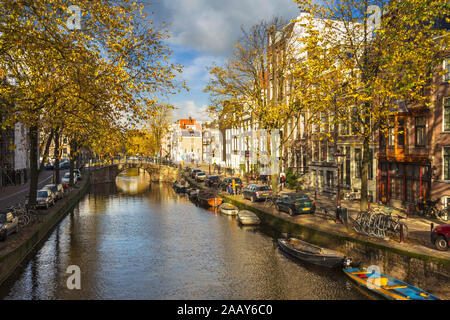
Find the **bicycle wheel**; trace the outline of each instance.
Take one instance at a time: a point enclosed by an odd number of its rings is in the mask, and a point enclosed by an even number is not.
[[[443,209],[438,212],[438,219],[442,220],[443,221],[448,221],[448,209]]]

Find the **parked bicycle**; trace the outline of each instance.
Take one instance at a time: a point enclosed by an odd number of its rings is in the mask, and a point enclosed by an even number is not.
[[[270,208],[272,207],[276,208],[276,203],[279,198],[279,196],[270,196],[272,197],[267,197],[265,201],[264,202],[264,207]]]
[[[416,203],[414,209],[415,209],[415,213],[421,216],[428,218],[436,218],[443,221],[447,221],[448,220],[449,212],[450,208],[443,207],[440,209],[437,208],[439,201],[439,199],[433,200],[425,200],[419,199]]]
[[[353,224],[353,227],[356,232],[362,234],[379,238],[387,238],[393,235],[401,237],[400,236],[401,231],[403,230],[403,238],[407,238],[408,234],[408,226],[402,221],[403,217],[398,214],[396,218],[392,217],[393,208],[386,208],[382,209],[378,208],[371,208],[370,210],[359,212]]]

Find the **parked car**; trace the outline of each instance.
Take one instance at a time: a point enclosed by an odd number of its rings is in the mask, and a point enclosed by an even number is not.
[[[431,232],[431,242],[435,245],[438,250],[442,251],[446,251],[448,248],[450,244],[450,224],[446,224],[446,225],[435,226]]]
[[[265,185],[261,185],[251,184],[250,185],[243,189],[242,195],[244,199],[249,199],[253,202],[257,201],[258,200],[264,200],[271,196],[272,196],[272,191],[270,187]]]
[[[234,178],[236,187],[242,190],[243,186],[243,184],[240,178],[234,177],[225,177],[219,184],[219,189],[224,190],[222,191],[227,191],[229,185],[232,186],[232,181]]]
[[[192,169],[192,170],[190,174],[191,178],[195,179],[197,173],[202,171],[199,169]]]
[[[315,206],[315,202],[306,195],[292,193],[290,194],[284,194],[277,200],[275,204],[278,211],[282,211],[286,212],[291,216],[296,214],[309,213],[314,213],[316,208]]]
[[[62,169],[69,169],[70,167],[70,162],[64,161],[66,162],[62,162],[59,164],[59,168]]]
[[[206,177],[205,184],[206,186],[211,187],[216,187],[218,186],[220,181],[219,176],[215,175],[209,175]]]
[[[44,207],[47,209],[52,205],[54,205],[55,201],[55,196],[53,192],[51,190],[47,189],[41,189],[37,191],[36,206],[37,207]]]
[[[43,187],[43,189],[48,189],[52,191],[55,196],[55,198],[56,200],[64,198],[63,197],[64,193],[64,189],[62,184],[48,184]]]
[[[47,170],[52,170],[54,169],[54,165],[50,163],[46,163],[44,166],[44,169]]]
[[[0,238],[3,242],[7,239],[8,235],[15,232],[17,233],[19,229],[19,221],[18,217],[14,217],[12,213],[10,211],[9,213],[3,214],[0,215]]]
[[[62,179],[61,180],[62,183],[64,184],[68,184],[70,180],[70,172],[66,172]],[[76,184],[78,180],[77,177],[77,176],[74,172],[73,177],[73,183]]]
[[[206,177],[206,174],[205,173],[200,171],[201,172],[197,172],[195,176],[195,180],[198,182],[200,182],[205,181]]]
[[[82,178],[81,173],[79,169],[74,169],[73,171],[77,176],[77,181],[81,180]]]

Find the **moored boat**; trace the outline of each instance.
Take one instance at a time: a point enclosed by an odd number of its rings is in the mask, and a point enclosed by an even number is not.
[[[331,268],[338,267],[342,267],[346,258],[345,255],[336,251],[320,247],[298,239],[294,238],[282,238],[278,240],[278,244],[281,249],[288,254],[300,260],[308,262],[314,264]]]
[[[231,215],[236,215],[239,211],[237,207],[229,203],[222,203],[220,206],[220,212],[224,214]]]
[[[211,191],[200,191],[197,196],[199,204],[206,207],[217,207],[222,204],[222,198],[218,197],[216,193]]]
[[[238,221],[243,225],[256,225],[260,224],[260,220],[257,215],[250,211],[246,210],[241,210],[243,211],[239,211],[237,215],[238,217]]]
[[[198,189],[188,189],[186,192],[187,195],[188,193],[189,200],[195,203],[197,203],[198,199],[198,195],[199,191]]]
[[[173,185],[174,191],[177,193],[185,193],[187,189],[187,186],[185,185],[180,184],[182,183],[175,182]]]
[[[346,275],[355,282],[370,291],[390,300],[438,300],[440,299],[423,290],[399,280],[372,270],[365,268],[345,268],[343,270]]]

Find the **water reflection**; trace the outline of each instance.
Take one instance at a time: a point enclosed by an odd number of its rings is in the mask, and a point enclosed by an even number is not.
[[[347,282],[343,273],[293,262],[277,249],[275,233],[265,231],[263,227],[240,226],[234,217],[220,214],[213,210],[207,210],[194,206],[185,196],[175,194],[168,184],[146,184],[146,172],[130,175],[125,174],[117,178],[117,190],[100,186],[93,188],[73,212],[64,219],[34,256],[0,288],[0,296],[7,299],[239,299],[361,299],[365,297]],[[67,266],[77,264],[82,271],[81,290],[70,290],[66,288]]]
[[[150,185],[150,177],[149,173],[145,170],[137,168],[131,168],[120,173],[116,178],[115,183],[119,191],[132,195],[141,193],[148,189]]]

